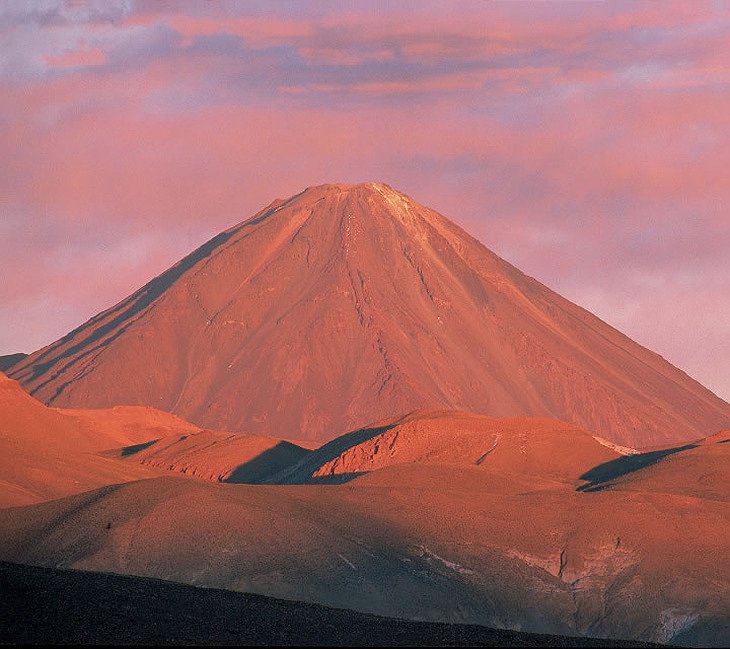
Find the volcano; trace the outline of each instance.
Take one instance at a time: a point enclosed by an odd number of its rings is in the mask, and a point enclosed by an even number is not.
[[[153,406],[208,428],[323,441],[372,423],[420,409],[460,409],[492,416],[550,416],[580,427],[619,445],[642,447],[695,439],[730,427],[730,405],[658,356],[504,261],[449,220],[383,183],[314,186],[286,200],[277,200],[251,218],[218,235],[123,301],[98,315],[59,340],[12,365],[7,373],[39,400],[56,407],[97,408],[123,404]]]

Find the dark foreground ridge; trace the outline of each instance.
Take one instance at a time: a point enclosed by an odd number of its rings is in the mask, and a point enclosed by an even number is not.
[[[300,602],[280,600],[252,594],[201,588],[153,579],[69,570],[60,570],[0,562],[0,644],[57,644],[232,645],[385,646],[640,647],[660,646],[646,643],[532,634],[470,625],[417,622],[376,616]]]

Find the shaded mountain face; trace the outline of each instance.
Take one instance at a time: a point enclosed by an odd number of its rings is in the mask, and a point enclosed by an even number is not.
[[[13,353],[15,354],[0,355],[0,372],[5,372],[9,369],[14,365],[25,359],[28,355],[24,353]]]
[[[495,416],[547,415],[575,424],[616,443],[639,447],[697,438],[730,426],[730,406],[675,367],[502,260],[450,221],[384,184],[315,186],[285,201],[279,200],[247,221],[225,231],[121,303],[95,317],[65,337],[14,365],[8,373],[41,401],[61,407],[105,407],[118,404],[142,404],[170,411],[204,427],[323,441],[374,422],[422,408],[457,408]]]

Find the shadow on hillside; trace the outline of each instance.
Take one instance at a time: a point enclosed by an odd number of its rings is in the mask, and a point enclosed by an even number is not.
[[[120,457],[128,457],[148,448],[155,444],[160,440],[156,439],[150,441],[128,446],[122,448],[120,452]]]
[[[282,441],[249,461],[237,466],[223,482],[238,484],[260,484],[266,482],[279,473],[297,463],[313,452],[286,441]]]
[[[602,490],[612,485],[612,481],[657,463],[666,457],[690,449],[695,448],[698,444],[687,444],[687,445],[632,455],[623,456],[596,466],[580,476],[579,478],[588,482],[580,486],[575,490],[583,492],[593,492]]]
[[[395,427],[400,422],[394,422],[384,426],[363,428],[342,435],[329,442],[318,449],[310,452],[302,460],[273,476],[268,482],[274,484],[341,484],[349,481],[363,474],[364,472],[343,473],[320,476],[312,476],[316,471],[324,465],[338,457],[348,449],[362,443]]]
[[[307,484],[326,485],[334,485],[343,484],[351,481],[358,477],[366,474],[368,472],[362,471],[356,472],[334,474],[321,476],[311,477],[306,481]]]
[[[284,440],[247,461],[236,466],[222,482],[232,484],[263,484],[282,485],[305,484],[342,484],[350,481],[367,472],[350,472],[316,476],[312,475],[321,467],[339,456],[350,448],[358,445],[395,427],[400,422],[396,422],[383,426],[362,428],[343,435],[313,451]],[[145,443],[128,446],[115,451],[117,456],[130,457],[150,447],[160,440],[153,440]]]
[[[5,372],[10,369],[21,361],[27,358],[28,354],[22,353],[13,353],[15,354],[0,355],[0,371]]]

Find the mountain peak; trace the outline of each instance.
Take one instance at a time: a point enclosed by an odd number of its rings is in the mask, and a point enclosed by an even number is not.
[[[119,404],[148,405],[167,410],[205,427],[324,441],[348,431],[418,409],[462,409],[493,416],[546,415],[570,422],[614,443],[635,448],[697,438],[730,426],[730,406],[674,367],[499,258],[449,220],[383,183],[320,185],[275,202],[251,218],[215,237],[125,300],[48,347],[12,366],[8,373],[41,401],[61,407],[106,407]]]
[[[250,236],[252,227],[266,220],[272,237],[273,229],[278,229],[283,237],[288,232],[291,237],[306,230],[313,232],[318,228],[322,230],[317,236],[326,238],[335,232],[343,252],[351,254],[360,249],[355,245],[369,239],[371,252],[378,255],[377,248],[394,246],[399,249],[410,244],[421,245],[435,236],[451,239],[455,233],[464,234],[459,228],[436,213],[422,206],[405,194],[394,189],[389,184],[378,182],[367,182],[354,184],[334,183],[311,186],[287,199],[277,199],[262,211],[232,228],[243,237]]]
[[[374,197],[381,196],[396,195],[408,198],[403,194],[393,189],[390,185],[380,182],[364,182],[362,183],[328,183],[317,185],[308,186],[302,191],[290,197],[282,202],[293,202],[305,198],[321,198],[327,196],[336,196],[342,198],[350,195],[355,196],[365,197],[369,196]]]
[[[351,191],[362,192],[370,192],[374,191],[381,192],[394,192],[393,188],[387,184],[382,182],[363,182],[359,183],[327,183],[309,186],[302,193],[311,192],[346,193]]]
[[[382,182],[366,182],[354,184],[333,183],[311,186],[287,200],[282,200],[281,203],[295,203],[301,200],[318,200],[334,197],[338,200],[359,200],[383,201],[393,209],[402,210],[417,203],[407,195]]]

